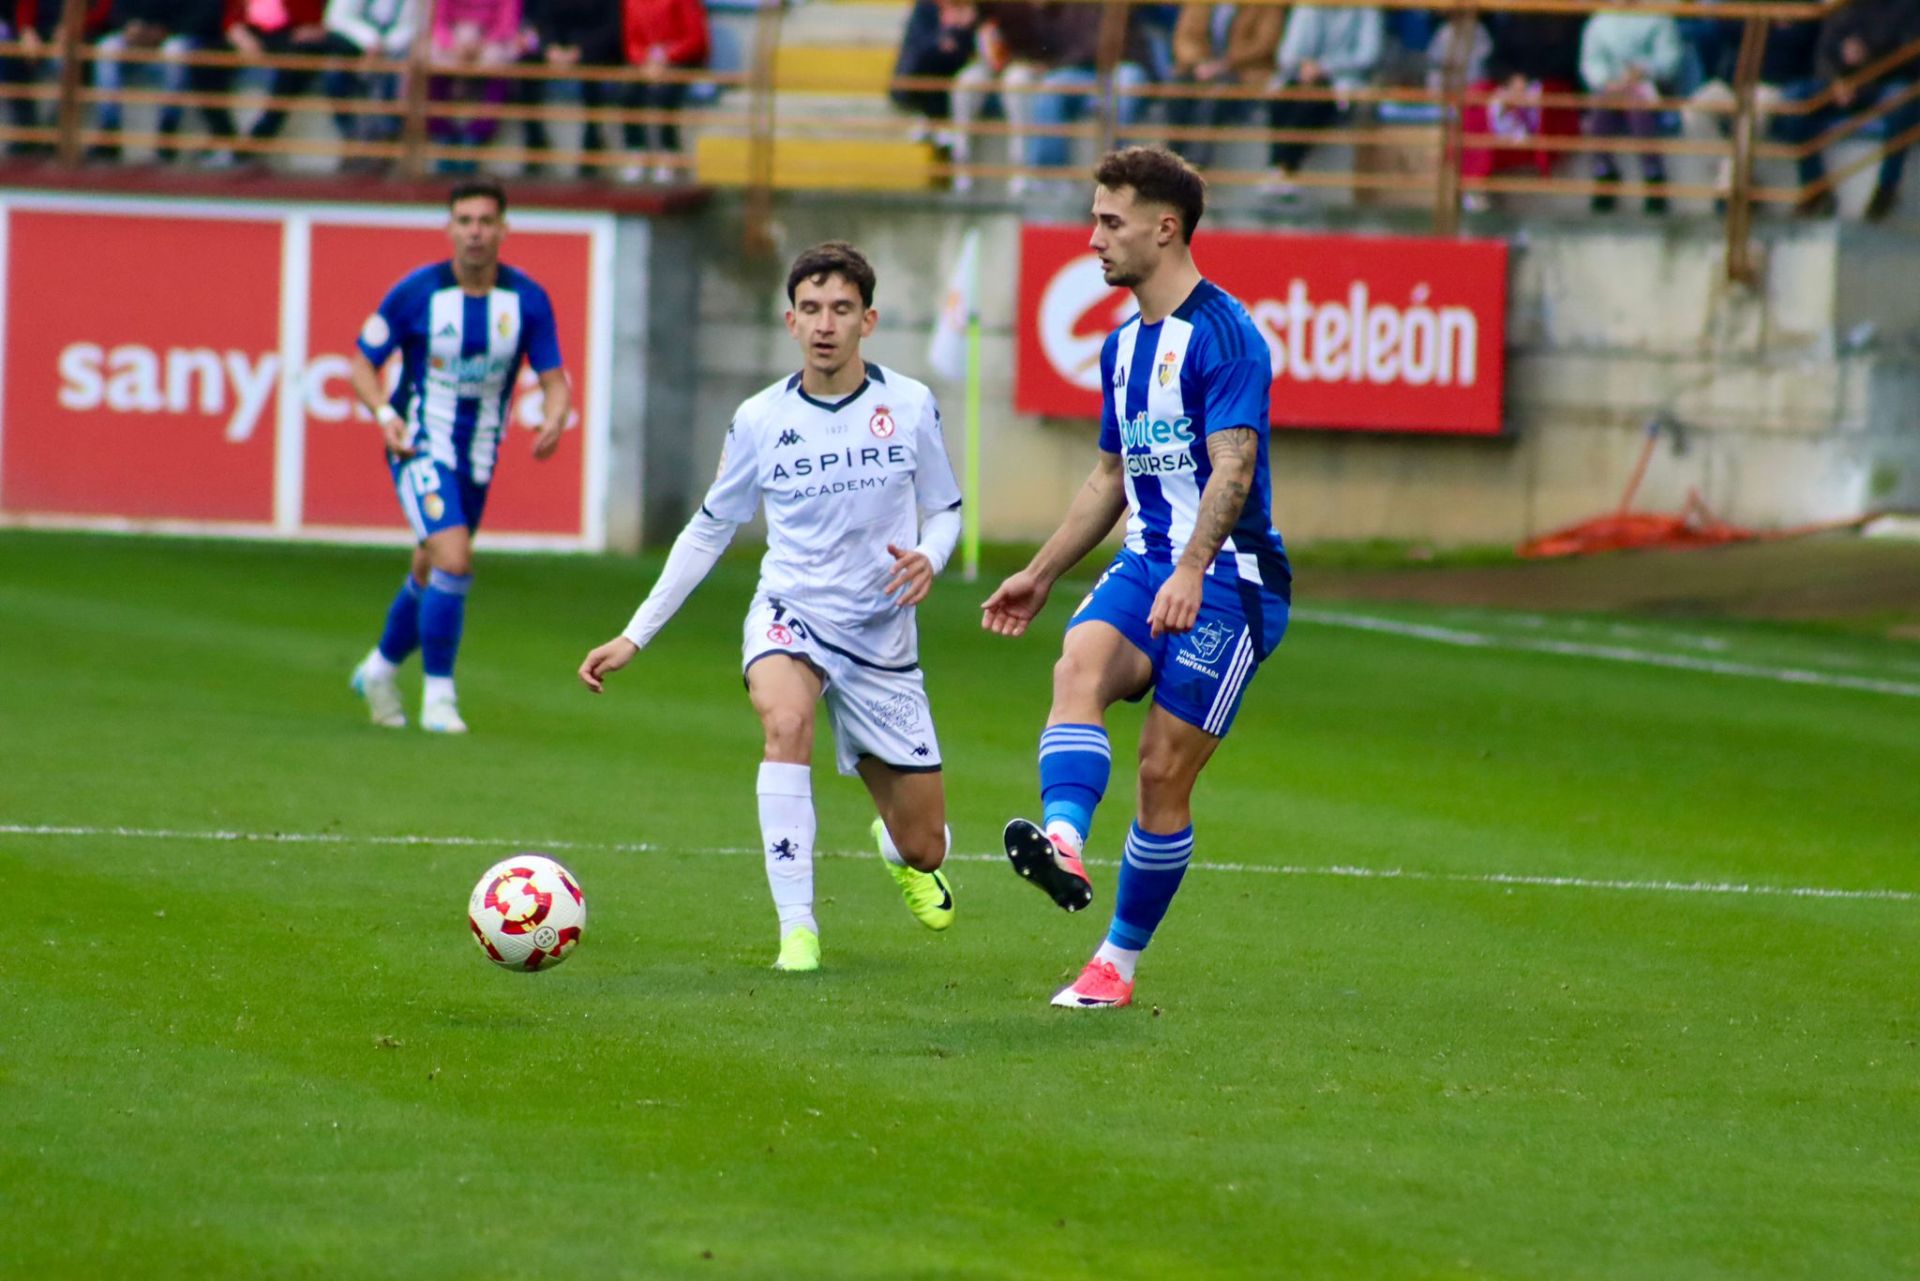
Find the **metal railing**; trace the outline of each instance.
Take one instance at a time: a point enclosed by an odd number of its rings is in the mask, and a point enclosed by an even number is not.
[[[781,91],[775,67],[788,11],[773,3],[757,11],[744,67],[731,71],[521,64],[479,67],[442,66],[422,37],[408,59],[123,49],[104,55],[81,37],[86,6],[67,5],[57,46],[0,45],[15,67],[57,62],[57,78],[0,85],[0,101],[33,103],[41,121],[0,125],[0,140],[52,150],[58,164],[78,165],[100,148],[210,146],[247,158],[327,156],[423,177],[436,167],[478,161],[539,165],[569,161],[611,173],[636,165],[691,177],[691,152],[612,145],[625,127],[677,124],[690,133],[745,139],[749,228],[767,229],[778,143],[803,138],[848,144],[914,137],[919,118],[900,113],[853,117],[817,90]],[[1760,102],[1760,62],[1770,24],[1827,18],[1847,1],[1635,0],[1632,11],[1740,23],[1742,36],[1730,95],[1715,101],[1665,96],[1632,103],[1632,110],[1717,119],[1719,137],[1598,137],[1538,131],[1522,140],[1466,128],[1468,109],[1492,105],[1499,95],[1467,84],[1472,28],[1483,14],[1502,12],[1584,14],[1614,7],[1594,0],[1375,0],[1374,8],[1424,8],[1454,25],[1448,53],[1434,84],[1352,87],[1153,83],[1123,88],[1117,78],[1134,0],[1081,0],[1103,6],[1094,83],[1084,91],[1093,108],[1073,123],[1029,126],[976,118],[963,127],[967,141],[1053,137],[1103,150],[1121,137],[1261,146],[1289,142],[1351,149],[1348,167],[1298,171],[1296,184],[1430,201],[1436,232],[1457,232],[1463,194],[1594,195],[1604,189],[1592,175],[1463,175],[1460,159],[1471,148],[1516,149],[1562,155],[1614,152],[1714,158],[1730,171],[1726,182],[1665,182],[1645,189],[1649,194],[1724,201],[1729,275],[1746,280],[1755,273],[1749,235],[1756,205],[1804,205],[1895,150],[1920,140],[1920,125],[1902,130],[1810,185],[1761,185],[1756,163],[1797,160],[1862,134],[1920,96],[1920,39],[1803,98]],[[100,88],[92,69],[107,58],[124,65],[184,64],[202,79],[232,77],[242,70],[389,77],[400,89],[391,99],[315,94],[248,94],[245,103],[266,111],[338,113],[384,123],[379,137],[330,139],[162,134],[101,128],[97,118],[103,106],[223,111],[237,104],[228,84],[177,90]],[[1349,118],[1319,126],[1121,124],[1120,95],[1142,104],[1177,101],[1335,102]],[[434,136],[472,121],[541,126],[599,127],[607,144],[596,153],[499,141],[483,149]],[[625,96],[640,87],[700,87],[703,102],[673,106],[590,106],[532,100],[542,82],[589,83]],[[1079,176],[1082,171],[1024,165],[1016,154],[994,163],[930,153],[923,171],[934,183]],[[1817,136],[1793,142],[1766,139],[1765,124],[1826,111],[1882,85],[1873,104],[1850,112]],[[1208,169],[1209,182],[1228,189],[1257,186],[1272,176],[1270,168],[1221,164]],[[1527,100],[1541,110],[1580,111],[1605,103],[1597,94],[1544,93]],[[1383,149],[1419,162],[1402,172],[1362,172],[1359,157]],[[889,91],[954,91],[947,77],[895,77]],[[1039,80],[1017,85],[1001,78],[986,88],[1001,96],[1064,92]],[[1285,6],[1284,0],[1243,0],[1243,4]]]

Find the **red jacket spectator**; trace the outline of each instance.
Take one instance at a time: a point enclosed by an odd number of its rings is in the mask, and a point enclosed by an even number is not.
[[[658,62],[681,67],[704,65],[709,54],[709,34],[705,10],[701,0],[625,0],[625,36],[628,63],[638,67]],[[656,48],[662,52],[658,58],[653,55]]]
[[[33,31],[44,40],[58,40],[64,0],[18,0],[14,7],[16,20],[13,27],[16,32]],[[112,0],[93,0],[86,5],[87,12],[83,25],[83,34],[90,37],[99,34],[106,27],[112,8]]]

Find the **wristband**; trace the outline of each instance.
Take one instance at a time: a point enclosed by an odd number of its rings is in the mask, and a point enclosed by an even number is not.
[[[382,404],[376,412],[376,420],[383,425],[390,422],[397,423],[402,421],[401,415],[388,404]]]

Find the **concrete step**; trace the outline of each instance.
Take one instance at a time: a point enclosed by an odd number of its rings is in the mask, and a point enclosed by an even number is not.
[[[774,143],[773,186],[782,189],[842,190],[919,190],[933,187],[936,154],[931,144],[900,141],[857,141],[783,138]],[[711,135],[700,136],[695,146],[696,177],[700,183],[718,186],[741,186],[748,181],[749,146],[746,138]]]

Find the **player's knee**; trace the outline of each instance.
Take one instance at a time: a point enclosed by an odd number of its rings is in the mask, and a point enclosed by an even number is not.
[[[1053,688],[1056,701],[1081,701],[1093,695],[1097,687],[1098,672],[1083,658],[1070,650],[1061,655],[1053,670]]]
[[[783,708],[771,708],[762,712],[761,717],[767,750],[770,757],[785,760],[804,760],[810,751],[813,737],[812,715],[805,711]]]
[[[929,872],[938,869],[943,863],[948,849],[943,825],[910,824],[905,831],[892,833],[897,848],[908,865],[918,871]]]
[[[1177,754],[1169,749],[1143,745],[1140,755],[1138,773],[1138,795],[1143,812],[1150,808],[1157,810],[1185,809],[1189,801],[1193,779],[1191,772]]]
[[[445,574],[463,577],[472,575],[472,556],[470,550],[461,549],[436,552],[432,557],[431,568]]]

